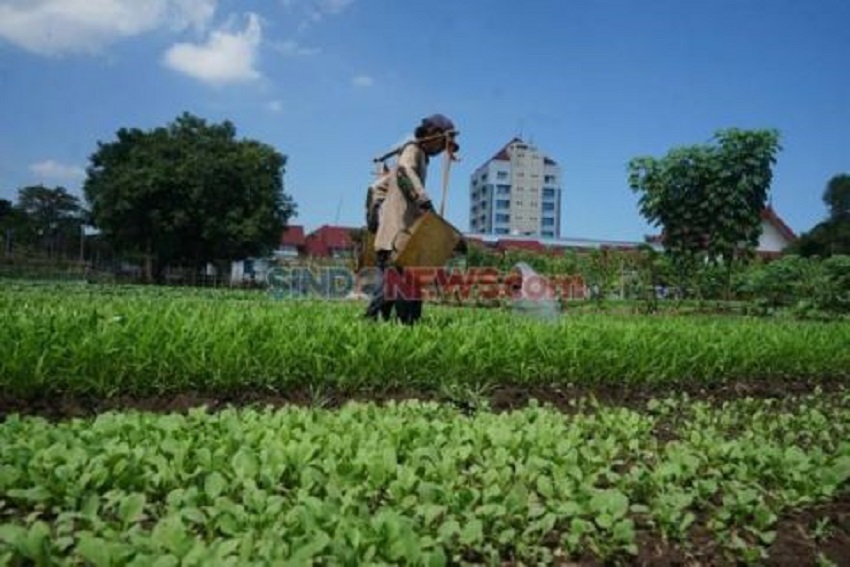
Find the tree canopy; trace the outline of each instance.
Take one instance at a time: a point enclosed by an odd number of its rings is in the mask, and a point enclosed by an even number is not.
[[[839,174],[831,178],[826,187],[823,194],[823,200],[828,210],[827,218],[802,235],[793,246],[792,250],[804,256],[815,256],[826,257],[840,254],[845,255],[850,253],[850,174]]]
[[[146,255],[158,273],[167,265],[179,263],[198,267],[206,263],[267,253],[278,244],[283,229],[296,208],[292,198],[283,191],[283,179],[286,157],[269,145],[251,139],[237,139],[235,126],[231,122],[211,123],[186,112],[166,126],[146,131],[136,128],[118,129],[115,141],[98,143],[97,151],[91,156],[84,188],[93,224],[102,231],[103,236],[118,252],[140,252]]]
[[[841,219],[847,219],[850,215],[850,174],[840,174],[833,177],[828,183],[823,195],[823,199],[829,210],[829,218],[834,220]]]
[[[70,193],[63,187],[50,188],[43,185],[20,187],[16,203],[0,199],[0,230],[5,243],[4,247],[7,253],[13,249],[26,251],[30,254],[46,253],[49,258],[59,255],[68,255],[78,249],[78,243],[81,236],[81,227],[86,216],[78,197]]]
[[[674,148],[664,158],[638,157],[629,162],[629,184],[632,190],[640,194],[639,206],[642,214],[652,225],[662,227],[665,251],[680,259],[702,258],[712,262],[727,262],[750,257],[757,246],[761,232],[761,211],[765,206],[772,178],[772,167],[780,150],[779,133],[775,130],[754,130],[726,129],[715,132],[713,143]]]
[[[30,218],[40,230],[46,231],[57,228],[61,225],[71,222],[77,224],[82,220],[83,212],[79,198],[71,194],[63,187],[49,188],[41,185],[23,187],[19,190],[17,207]]]

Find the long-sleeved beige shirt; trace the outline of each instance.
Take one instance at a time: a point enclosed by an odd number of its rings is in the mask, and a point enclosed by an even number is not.
[[[394,167],[373,185],[373,199],[377,202],[381,203],[378,228],[375,239],[375,251],[391,251],[391,260],[395,260],[410,236],[409,230],[421,213],[420,205],[430,200],[425,188],[425,183],[429,159],[426,153],[415,143],[408,143],[402,150]]]

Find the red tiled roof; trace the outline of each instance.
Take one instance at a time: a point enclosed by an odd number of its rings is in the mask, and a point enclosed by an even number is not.
[[[515,137],[509,142],[492,157],[490,161],[498,160],[499,161],[509,161],[510,157],[508,153],[508,149],[511,144],[523,141],[519,138]]]
[[[797,236],[789,226],[782,220],[771,206],[768,206],[761,211],[760,215],[763,220],[774,226],[782,236],[790,241],[796,240]],[[663,234],[659,235],[648,235],[644,237],[647,243],[663,243]]]
[[[324,257],[329,256],[328,248],[324,243],[317,239],[308,237],[305,247],[307,255],[313,257]]]
[[[306,240],[303,226],[297,225],[292,225],[285,228],[281,237],[281,246],[295,246],[297,247],[304,246]]]
[[[508,152],[508,148],[515,143],[524,143],[524,141],[518,137],[515,137],[502,148],[492,157],[490,161],[509,161],[510,157]],[[553,166],[557,165],[557,162],[548,157],[544,157],[544,164]]]
[[[354,247],[350,232],[355,229],[347,227],[327,225],[323,225],[318,229],[311,233],[306,238],[306,248],[308,255],[315,256],[329,256],[332,250],[350,250]]]
[[[522,250],[536,252],[545,252],[546,250],[545,246],[537,240],[520,240],[500,239],[495,247],[500,251],[515,250]]]
[[[471,244],[482,247],[487,245],[485,241],[483,239],[474,237],[465,237],[464,240],[468,243],[466,244]]]
[[[312,233],[330,248],[346,248],[352,246],[352,240],[350,234],[351,228],[339,226],[324,225]]]
[[[782,220],[771,206],[769,206],[761,211],[761,218],[769,223],[777,229],[783,237],[791,241],[798,239],[796,235],[790,227]]]

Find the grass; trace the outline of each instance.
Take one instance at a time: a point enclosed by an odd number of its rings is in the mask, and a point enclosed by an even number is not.
[[[850,322],[828,323],[713,316],[637,316],[567,313],[556,321],[543,321],[501,310],[428,308],[422,324],[413,328],[392,324],[373,324],[361,320],[362,304],[279,301],[258,293],[211,290],[167,290],[143,288],[106,288],[83,286],[10,286],[0,291],[0,309],[4,323],[0,329],[0,392],[23,399],[65,393],[97,396],[162,394],[188,390],[227,391],[250,388],[284,391],[291,388],[337,389],[350,391],[395,388],[435,391],[455,387],[479,387],[496,384],[641,384],[720,383],[744,377],[763,380],[845,378],[850,375]]]

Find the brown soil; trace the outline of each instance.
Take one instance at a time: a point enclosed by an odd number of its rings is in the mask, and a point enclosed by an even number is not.
[[[594,400],[604,405],[621,406],[642,410],[650,400],[682,395],[695,399],[716,403],[744,398],[788,400],[790,396],[811,394],[818,388],[825,393],[843,392],[847,387],[844,381],[836,379],[765,380],[752,379],[697,386],[683,385],[621,385],[609,383],[591,386],[502,384],[486,388],[478,394],[448,394],[432,390],[394,389],[375,391],[356,391],[314,390],[304,387],[283,391],[250,390],[235,392],[207,392],[189,391],[162,395],[140,396],[121,395],[109,398],[51,394],[33,399],[21,399],[0,393],[0,421],[10,414],[35,415],[54,420],[95,415],[107,411],[133,409],[158,413],[185,412],[205,405],[210,412],[229,407],[263,406],[282,407],[287,406],[337,408],[350,401],[384,403],[411,400],[441,401],[454,404],[463,410],[473,413],[485,401],[491,411],[501,412],[524,408],[533,400],[550,405],[568,414],[576,413],[579,403]]]
[[[831,502],[795,511],[785,515],[778,524],[777,537],[770,549],[770,565],[794,567],[808,565],[816,565],[819,555],[840,566],[850,566],[850,493],[844,493]],[[817,528],[819,523],[824,525],[819,534]]]

